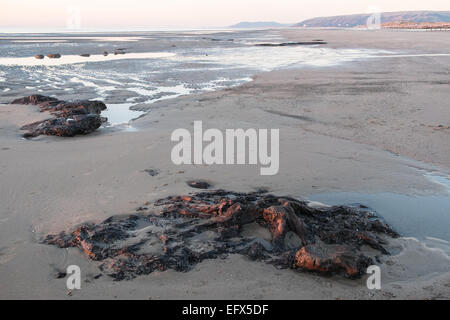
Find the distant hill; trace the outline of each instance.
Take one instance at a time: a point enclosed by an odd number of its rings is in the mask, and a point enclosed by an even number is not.
[[[283,24],[275,22],[240,22],[240,23],[230,26],[230,28],[272,28],[287,27],[293,25],[291,24]]]
[[[401,21],[406,22],[415,22],[419,23],[424,22],[450,22],[450,11],[408,11],[404,12],[385,12],[381,14],[381,23],[399,22]],[[366,25],[367,20],[371,14],[354,14],[352,15],[347,15],[327,17],[321,17],[305,20],[293,26],[298,27],[354,27]]]

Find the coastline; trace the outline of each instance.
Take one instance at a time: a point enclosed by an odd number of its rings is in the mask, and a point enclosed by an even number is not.
[[[274,71],[256,75],[255,80],[241,86],[203,94],[185,96],[155,103],[146,115],[133,122],[136,132],[117,132],[103,131],[71,139],[44,137],[31,141],[20,139],[19,124],[42,117],[33,107],[2,105],[0,113],[2,170],[1,178],[10,183],[1,190],[1,208],[0,239],[3,247],[0,258],[0,282],[7,284],[0,294],[0,298],[113,298],[165,299],[188,298],[195,299],[210,298],[301,299],[369,298],[380,299],[407,298],[438,298],[448,294],[450,270],[436,267],[448,260],[443,253],[424,249],[422,244],[410,239],[402,239],[392,246],[406,248],[402,253],[391,256],[392,264],[383,266],[388,281],[382,291],[368,291],[363,280],[354,282],[337,278],[324,278],[313,274],[280,271],[271,266],[248,261],[242,257],[233,255],[225,260],[211,260],[203,262],[187,273],[163,272],[116,284],[107,278],[92,279],[98,272],[94,263],[84,257],[75,249],[56,249],[36,242],[42,235],[63,230],[86,221],[99,221],[110,216],[129,213],[143,203],[169,195],[193,192],[185,183],[189,179],[209,179],[215,187],[236,191],[249,191],[265,186],[274,194],[302,197],[328,191],[389,192],[411,194],[444,193],[444,188],[426,179],[417,169],[417,164],[396,154],[424,162],[422,169],[427,170],[437,166],[443,174],[449,174],[450,149],[445,149],[449,131],[435,129],[443,119],[449,119],[449,113],[440,102],[449,101],[450,95],[445,89],[448,73],[442,73],[442,61],[448,65],[449,57],[406,58],[400,63],[388,59],[354,62],[334,67]],[[174,166],[170,160],[170,133],[177,128],[192,128],[192,122],[201,119],[208,128],[281,128],[280,174],[270,178],[259,176],[257,166]],[[75,262],[85,270],[88,282],[83,283],[84,290],[67,297],[64,279],[55,279],[53,275],[57,270]],[[157,169],[160,173],[154,177],[146,173],[146,169]],[[421,264],[426,260],[435,262],[434,269]],[[411,272],[406,278],[401,276],[402,268]],[[438,48],[431,48],[428,52],[438,52]]]

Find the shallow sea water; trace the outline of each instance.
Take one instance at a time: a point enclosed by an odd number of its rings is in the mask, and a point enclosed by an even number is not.
[[[413,237],[422,240],[429,238],[439,239],[445,241],[450,247],[450,178],[443,175],[439,175],[434,173],[428,173],[424,176],[433,182],[442,186],[442,193],[431,195],[410,195],[394,193],[375,193],[371,194],[367,193],[349,192],[324,193],[313,195],[308,199],[330,205],[344,205],[342,204],[355,205],[362,204],[377,212],[381,216],[402,235],[408,237]]]
[[[15,36],[0,49],[0,82],[1,102],[8,102],[8,98],[38,93],[70,100],[81,95],[88,99],[100,99],[111,105],[105,115],[111,118],[111,124],[122,124],[142,115],[133,111],[125,112],[125,105],[149,104],[187,94],[217,90],[238,85],[250,81],[256,73],[284,68],[308,66],[317,67],[330,66],[389,53],[377,50],[335,49],[318,46],[258,47],[254,44],[265,42],[283,42],[282,38],[275,32],[241,31],[228,31],[215,32],[188,31],[179,33],[152,33],[144,35],[122,36],[106,37],[101,35],[81,36],[58,36],[40,35],[36,37],[36,43],[32,43],[31,35]],[[149,49],[154,44],[177,43],[168,50],[153,52],[133,52],[133,48],[144,40]],[[45,54],[49,52],[71,52],[58,59],[35,59],[34,54]],[[126,55],[101,55],[104,49],[118,46],[126,48]],[[82,57],[74,52],[93,52],[97,52],[89,57]]]

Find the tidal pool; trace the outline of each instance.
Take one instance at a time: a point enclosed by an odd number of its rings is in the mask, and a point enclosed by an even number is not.
[[[108,118],[108,124],[114,126],[124,124],[129,124],[130,121],[139,117],[146,112],[131,110],[130,107],[134,104],[130,103],[124,103],[122,104],[107,104],[107,110],[102,111],[101,115]]]
[[[353,192],[340,192],[336,193],[325,193],[313,195],[308,199],[329,205],[362,204],[377,212],[388,223],[392,226],[403,236],[424,239],[430,237],[450,241],[450,194],[441,194],[420,196],[391,193],[376,193],[372,194]]]

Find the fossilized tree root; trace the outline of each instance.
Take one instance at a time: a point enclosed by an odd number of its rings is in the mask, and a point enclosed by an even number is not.
[[[142,274],[148,274],[156,270],[174,269],[178,271],[187,271],[203,260],[224,257],[228,254],[239,253],[247,256],[253,260],[260,260],[286,268],[308,270],[326,274],[341,274],[350,278],[360,277],[373,262],[372,258],[361,251],[361,247],[365,245],[377,250],[382,254],[389,254],[384,247],[385,243],[381,236],[398,237],[397,233],[372,213],[358,208],[341,206],[313,208],[306,202],[287,197],[278,197],[261,192],[239,193],[217,190],[198,193],[187,196],[172,196],[149,203],[138,209],[137,213],[125,216],[114,216],[99,224],[90,223],[84,224],[67,233],[47,236],[43,242],[65,248],[70,247],[78,247],[91,259],[100,262],[100,269],[117,280],[130,279]],[[241,234],[248,224],[255,224],[270,231],[271,241]],[[287,233],[297,238],[296,248],[286,244]]]

